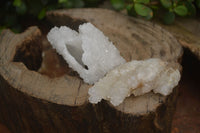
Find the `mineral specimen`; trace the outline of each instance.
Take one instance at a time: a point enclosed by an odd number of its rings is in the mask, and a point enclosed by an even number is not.
[[[52,28],[50,32],[48,33],[47,38],[48,40],[51,44],[57,51],[66,60],[70,67],[79,73],[80,77],[82,77],[84,81],[90,84],[94,83],[104,76],[106,73],[114,68],[119,65],[125,63],[125,60],[121,57],[119,52],[113,44],[113,43],[108,40],[108,39],[103,33],[90,23],[86,23],[79,26],[79,33],[65,26],[61,26],[60,28],[56,27]]]
[[[134,60],[132,61],[119,66],[116,68],[110,71],[104,78],[99,80],[99,82],[96,82],[94,86],[90,88],[88,93],[90,94],[89,101],[92,103],[97,103],[101,101],[103,99],[108,100],[115,106],[116,106],[123,102],[124,99],[132,94],[136,95],[134,96],[142,95],[149,92],[153,90],[155,93],[159,93],[163,95],[167,95],[171,93],[173,89],[178,83],[180,79],[180,73],[178,69],[173,69],[175,68],[170,67],[168,63],[156,58],[153,58],[149,59],[140,61]]]
[[[57,27],[52,28],[47,37],[52,46],[56,49],[59,54],[66,60],[70,67],[79,73],[80,77],[82,77],[84,81],[90,84],[96,84],[89,89],[89,101],[92,103],[98,103],[103,99],[108,100],[115,106],[116,106],[123,102],[124,99],[132,94],[136,95],[134,96],[142,95],[151,91],[162,94],[163,95],[167,95],[171,93],[173,89],[178,83],[180,79],[180,74],[179,70],[171,67],[168,63],[156,58],[149,59],[140,61],[134,60],[130,62],[126,63],[124,59],[121,57],[119,52],[113,44],[108,39],[104,34],[90,23],[86,23],[79,26],[79,33],[65,26]],[[106,72],[108,74],[105,76]]]

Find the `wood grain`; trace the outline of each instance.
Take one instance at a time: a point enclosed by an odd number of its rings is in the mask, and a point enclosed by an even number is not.
[[[200,61],[200,37],[199,39],[200,33],[200,21],[196,19],[188,18],[177,18],[179,19],[175,21],[174,24],[167,26],[169,25],[166,25],[159,23],[159,25],[167,30],[176,37],[179,42],[183,47],[188,48]]]

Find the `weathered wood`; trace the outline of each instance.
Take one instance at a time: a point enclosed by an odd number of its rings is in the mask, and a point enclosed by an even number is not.
[[[189,49],[194,55],[198,57],[199,61],[200,59],[200,26],[200,21],[196,19],[183,18],[179,18],[173,23],[175,24],[170,25],[166,25],[159,23],[160,25],[174,35],[182,46]]]
[[[150,93],[138,97],[132,96],[126,99],[123,103],[116,107],[114,107],[107,102],[103,101],[97,105],[93,105],[88,102],[88,90],[90,86],[82,81],[80,77],[68,67],[64,60],[52,49],[44,36],[41,36],[40,30],[36,27],[32,27],[21,34],[14,34],[7,30],[2,32],[0,39],[0,118],[0,122],[4,124],[13,132],[82,132],[100,133],[104,132],[108,133],[119,132],[123,133],[128,132],[152,133],[159,132],[170,133],[171,121],[177,95],[177,87],[172,94],[165,97],[158,94]],[[46,15],[53,25],[67,25],[77,30],[79,24],[86,22],[90,22],[103,31],[116,46],[119,50],[122,56],[128,61],[135,59],[145,59],[155,57],[171,62],[176,62],[180,61],[182,54],[182,48],[173,36],[168,32],[155,24],[136,19],[130,18],[121,14],[112,11],[100,9],[75,9],[71,10],[62,10],[50,12]],[[29,59],[35,63],[30,63]],[[37,65],[41,65],[40,69]]]

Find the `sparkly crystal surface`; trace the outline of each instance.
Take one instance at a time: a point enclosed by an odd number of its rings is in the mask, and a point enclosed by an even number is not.
[[[103,78],[98,81],[100,82],[95,83],[95,85],[89,89],[89,96],[90,94],[89,100],[91,103],[95,103],[95,104],[99,102],[103,99],[110,101],[114,106],[116,106],[123,102],[124,99],[132,94],[136,95],[134,96],[142,95],[151,91],[154,91],[155,93],[159,93],[163,95],[167,95],[171,93],[173,89],[178,83],[180,79],[180,74],[179,70],[168,66],[168,63],[156,58],[150,58],[152,59],[143,60],[139,61],[135,60],[132,61],[119,66],[116,68],[112,70]]]
[[[126,62],[125,61],[122,56],[121,58],[119,51],[117,49],[109,39],[98,29],[93,25],[90,23],[85,23],[79,26],[79,31],[77,32],[65,26],[61,26],[60,28],[56,27],[52,28],[48,34],[47,37],[48,40],[58,53],[63,56],[63,57],[72,69],[78,72],[80,76],[86,83],[93,84],[103,77],[107,72],[111,70],[117,66],[122,64]],[[87,70],[86,68],[87,65]]]

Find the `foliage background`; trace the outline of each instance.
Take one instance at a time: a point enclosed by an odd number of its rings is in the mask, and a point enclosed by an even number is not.
[[[101,0],[1,0],[0,5],[0,31],[3,29],[7,28],[11,28],[14,32],[21,32],[26,26],[29,23],[41,22],[42,23],[45,17],[46,10],[47,11],[58,9],[73,8],[91,7],[95,7],[103,1]]]
[[[58,9],[76,8],[93,7],[97,7],[107,0],[1,0],[0,5],[0,30],[7,28],[11,28],[15,32],[21,32],[25,28],[26,28],[29,23],[39,22],[40,23],[44,22],[45,15],[46,11]],[[109,0],[113,8],[118,11],[125,9],[127,10],[128,15],[136,17],[142,17],[148,20],[154,18],[158,18],[162,20],[166,24],[172,24],[177,16],[188,17],[194,17],[198,14],[200,6],[200,0]]]

